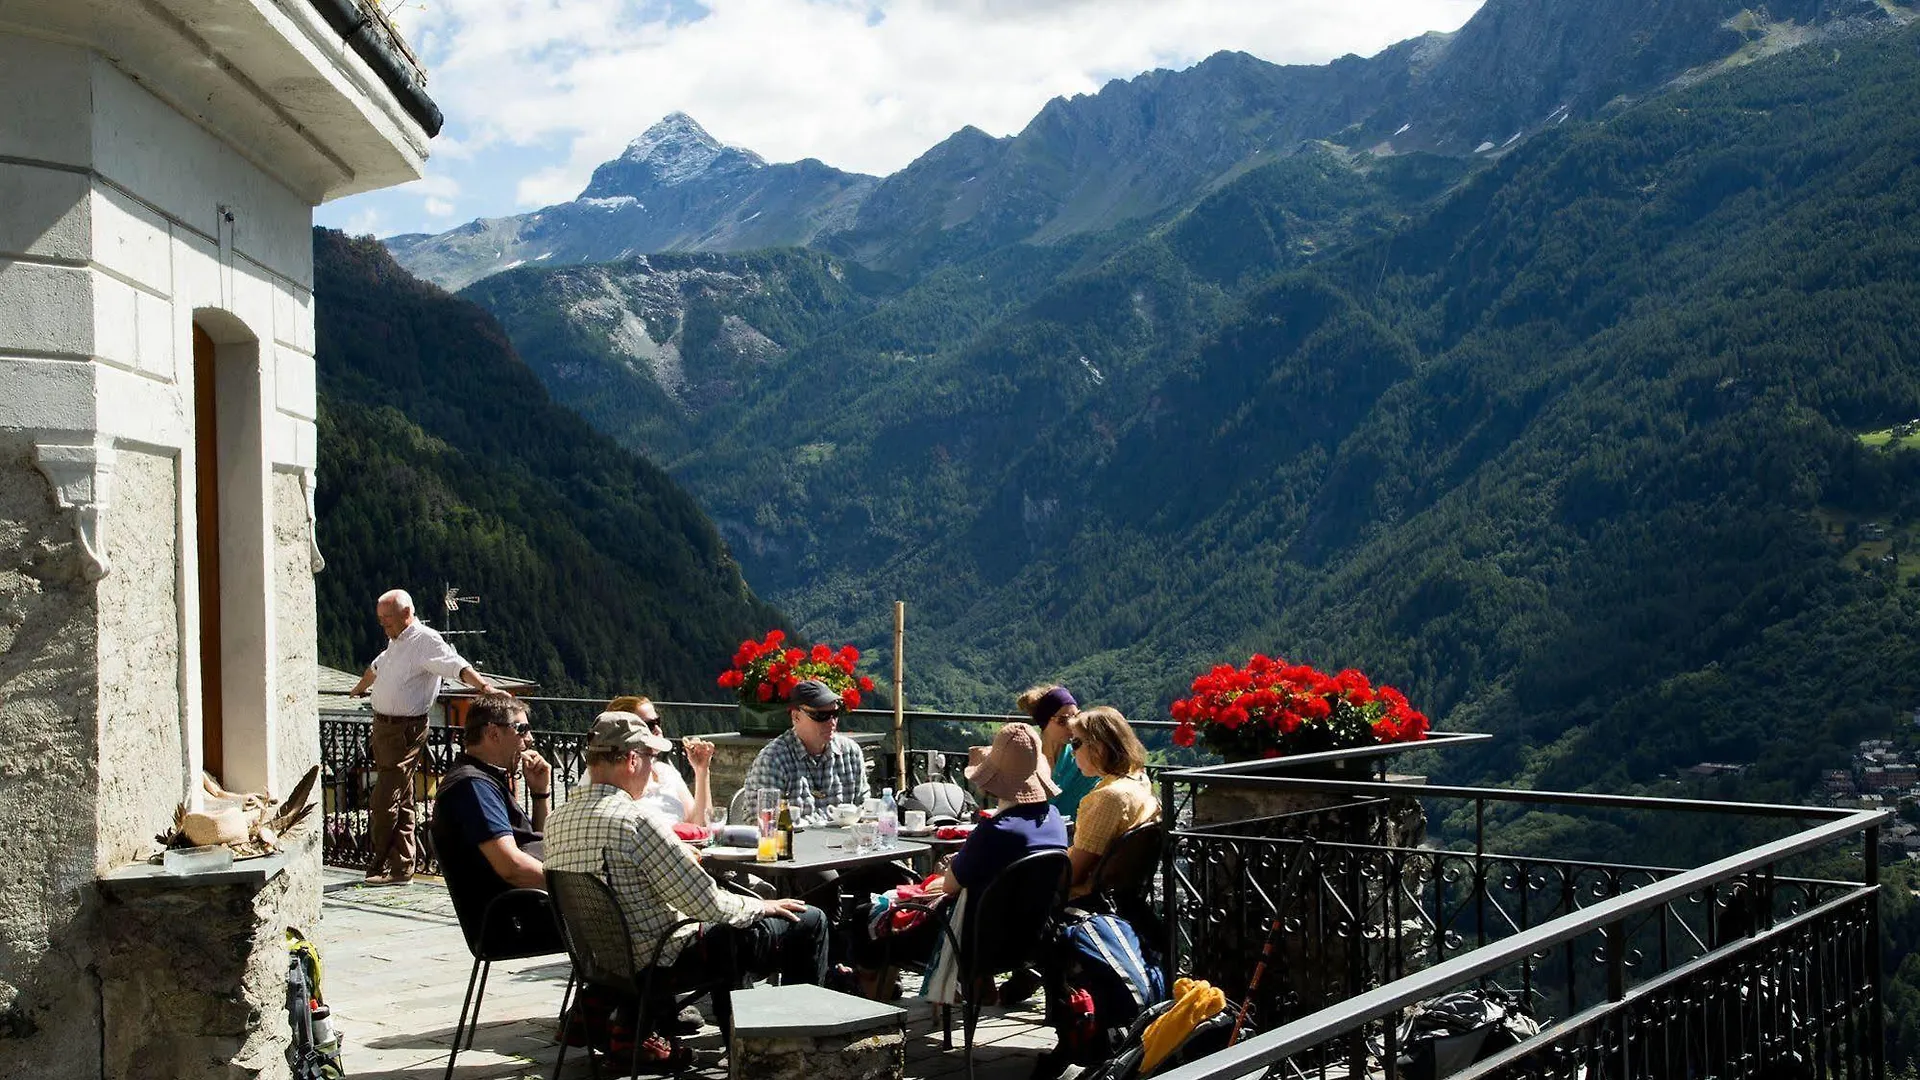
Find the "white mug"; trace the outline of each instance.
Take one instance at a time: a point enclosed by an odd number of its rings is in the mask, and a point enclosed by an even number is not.
[[[908,810],[904,812],[903,827],[908,830],[917,831],[925,828],[927,820],[926,810]]]

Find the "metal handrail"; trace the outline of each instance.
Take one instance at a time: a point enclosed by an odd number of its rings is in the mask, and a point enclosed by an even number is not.
[[[1160,1080],[1219,1080],[1224,1077],[1241,1077],[1408,1007],[1468,981],[1489,974],[1612,923],[1683,898],[1728,879],[1855,834],[1878,828],[1892,817],[1888,811],[1847,811],[1844,816],[1562,915],[1495,943],[1476,948],[1163,1074]],[[1306,785],[1325,791],[1390,789],[1405,795],[1406,789],[1394,785],[1279,779],[1289,786]],[[1534,801],[1576,803],[1584,800],[1624,798],[1542,791]],[[1520,792],[1432,788],[1420,794],[1506,797]],[[1709,811],[1723,805],[1663,799],[1654,801],[1658,807]]]
[[[1248,789],[1275,788],[1306,793],[1358,795],[1378,795],[1388,792],[1400,797],[1446,798],[1625,809],[1837,820],[1868,811],[1785,804],[1693,800],[1656,796],[1632,796],[1597,793],[1545,791],[1516,788],[1478,788],[1421,783],[1417,786],[1383,785],[1376,781],[1319,779],[1279,775],[1246,775],[1229,771],[1233,765],[1165,770],[1162,782],[1197,781],[1213,787]],[[1420,744],[1389,744],[1401,747]]]
[[[936,710],[909,710],[904,713],[906,723],[927,722],[973,722],[982,723],[1031,722],[1025,714],[973,713]],[[737,710],[741,704],[736,701],[673,701],[652,699],[652,703],[659,709]],[[521,701],[540,704],[603,705],[609,698],[589,698],[540,695],[514,695]],[[891,719],[895,713],[890,709],[860,708],[846,711],[848,715]],[[1129,720],[1130,726],[1160,729],[1173,729],[1179,725],[1170,720]],[[348,697],[347,691],[321,690],[320,697]],[[464,688],[448,691],[448,696],[461,697],[472,696],[473,692]]]

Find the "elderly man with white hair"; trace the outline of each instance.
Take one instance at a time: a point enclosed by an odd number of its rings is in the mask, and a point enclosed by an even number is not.
[[[406,884],[412,878],[415,848],[412,779],[425,748],[428,713],[438,695],[442,677],[455,678],[484,694],[496,690],[434,630],[415,618],[413,600],[405,590],[393,589],[379,596],[375,615],[389,641],[350,692],[355,697],[371,691],[374,721],[368,748],[377,772],[369,815],[373,856],[366,875],[370,884]]]

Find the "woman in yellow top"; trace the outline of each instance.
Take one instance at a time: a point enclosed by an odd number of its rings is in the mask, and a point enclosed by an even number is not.
[[[1075,830],[1069,853],[1073,871],[1073,886],[1069,895],[1075,899],[1090,892],[1095,868],[1115,838],[1136,827],[1158,819],[1161,809],[1145,774],[1146,751],[1122,714],[1112,707],[1100,706],[1077,713],[1068,721],[1069,743],[1080,771],[1100,780],[1079,804],[1075,816]]]

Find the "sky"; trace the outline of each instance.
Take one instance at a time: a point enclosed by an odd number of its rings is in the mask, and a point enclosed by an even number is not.
[[[1349,53],[1365,56],[1421,32],[1458,29],[1482,0],[705,0],[381,0],[430,73],[427,90],[448,118],[420,182],[345,199],[318,208],[317,222],[356,233],[440,232],[475,218],[510,215],[578,197],[593,169],[666,114],[684,110],[718,139],[780,163],[813,157],[843,170],[891,174],[966,124],[997,136],[1018,133],[1051,97],[1084,94],[1155,68],[1183,69],[1220,50],[1240,50],[1273,62],[1319,64]]]

